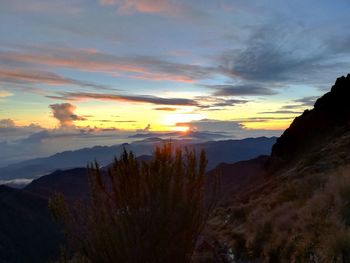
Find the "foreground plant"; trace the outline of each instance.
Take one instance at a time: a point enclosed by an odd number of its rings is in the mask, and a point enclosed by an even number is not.
[[[57,196],[50,201],[50,208],[56,220],[63,226],[72,249],[74,253],[80,262],[121,262],[125,263],[132,262],[184,262],[190,262],[197,238],[206,221],[210,207],[204,199],[206,157],[203,151],[198,160],[194,151],[188,151],[184,153],[180,150],[173,151],[171,145],[167,144],[161,148],[157,148],[151,161],[140,163],[131,152],[124,152],[113,164],[106,174],[101,171],[97,163],[89,167],[89,176],[91,188],[91,198],[88,204],[81,204],[73,208],[69,208],[62,196]]]

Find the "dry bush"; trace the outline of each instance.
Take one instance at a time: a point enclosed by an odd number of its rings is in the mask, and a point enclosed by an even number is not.
[[[200,156],[198,162],[195,152],[189,150],[184,153],[180,150],[173,151],[172,146],[168,144],[161,148],[157,148],[151,161],[147,163],[139,163],[133,154],[125,151],[120,158],[115,160],[108,172],[108,177],[104,178],[97,164],[89,166],[89,176],[91,184],[91,202],[87,205],[83,205],[79,208],[69,209],[61,197],[57,197],[49,203],[54,216],[63,226],[69,239],[73,252],[88,262],[108,263],[113,262],[133,263],[190,262],[197,238],[205,223],[210,209],[205,203],[204,196],[204,188],[206,159],[203,151]]]

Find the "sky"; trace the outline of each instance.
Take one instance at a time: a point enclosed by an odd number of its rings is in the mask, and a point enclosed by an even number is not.
[[[43,155],[63,150],[102,144],[112,144],[135,133],[206,132],[228,138],[280,135],[296,116],[312,106],[317,97],[329,90],[336,78],[349,72],[350,60],[350,40],[349,25],[350,2],[346,0],[294,0],[288,1],[266,0],[82,0],[0,0],[0,146],[3,150],[0,156],[11,161],[18,160],[29,154]]]

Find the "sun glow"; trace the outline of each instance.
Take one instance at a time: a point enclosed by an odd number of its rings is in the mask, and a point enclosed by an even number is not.
[[[190,130],[190,127],[188,126],[176,126],[172,128],[173,131],[177,131],[181,132],[186,133]]]
[[[190,128],[186,123],[203,119],[206,117],[202,114],[190,113],[180,113],[178,114],[168,114],[164,117],[162,121],[161,120],[162,125],[169,127],[172,130],[177,131],[181,131],[185,132],[189,130]]]

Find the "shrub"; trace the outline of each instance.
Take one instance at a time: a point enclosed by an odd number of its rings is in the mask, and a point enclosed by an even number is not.
[[[151,161],[140,163],[131,152],[125,152],[115,161],[105,177],[97,164],[89,166],[89,174],[91,189],[91,201],[87,204],[70,209],[60,195],[50,201],[50,208],[56,220],[62,224],[75,254],[79,254],[86,260],[90,262],[108,263],[113,262],[133,263],[140,262],[190,262],[197,238],[205,223],[210,209],[204,201],[204,191],[206,159],[204,152],[200,155],[198,163],[195,152],[189,150],[184,153],[180,150],[173,151],[169,143],[162,148],[157,148]]]

